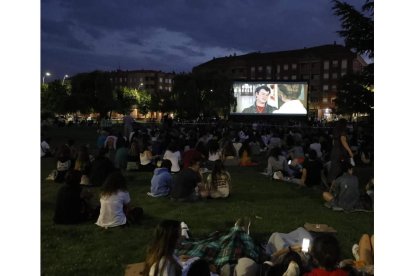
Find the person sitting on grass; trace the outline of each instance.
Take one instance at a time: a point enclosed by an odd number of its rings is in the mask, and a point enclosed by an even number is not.
[[[171,191],[171,200],[186,201],[192,202],[198,200],[198,192],[202,187],[202,177],[200,171],[200,163],[201,161],[200,156],[193,156],[192,160],[190,160],[190,165],[188,168],[184,169],[173,178],[173,187]]]
[[[154,171],[155,167],[152,162],[153,157],[152,153],[150,149],[150,145],[146,142],[143,142],[142,146],[141,146],[139,155],[140,157],[140,164],[139,171],[145,171],[150,172]]]
[[[317,153],[315,150],[311,149],[309,152],[308,158],[306,158],[303,164],[301,180],[302,180],[300,184],[307,187],[322,187],[322,174],[323,166],[322,162],[318,158]]]
[[[52,157],[53,155],[53,151],[50,146],[51,137],[47,137],[46,138],[42,140],[41,145],[41,157],[45,157],[44,158],[48,157]]]
[[[268,176],[273,176],[274,173],[278,171],[282,172],[282,174],[287,175],[288,168],[287,161],[285,157],[282,153],[280,148],[279,147],[275,147],[270,150],[268,159],[267,160],[267,166],[265,174]]]
[[[216,160],[214,163],[212,172],[207,176],[207,190],[211,198],[225,198],[229,196],[231,188],[231,177],[229,173],[225,168],[221,160]]]
[[[76,224],[85,221],[87,218],[87,207],[84,201],[81,196],[82,187],[80,185],[81,178],[82,172],[74,170],[71,170],[66,173],[65,183],[59,190],[57,194],[56,205],[53,220],[56,224]]]
[[[349,274],[345,270],[338,268],[339,263],[340,259],[340,249],[338,240],[333,236],[329,234],[325,234],[316,237],[313,241],[311,248],[310,254],[313,259],[315,267],[309,272],[304,274],[304,276],[330,276],[346,276]]]
[[[106,155],[107,151],[105,148],[101,148],[98,152],[98,154],[93,162],[92,162],[90,171],[89,178],[90,185],[97,186],[102,186],[103,183],[107,177],[111,172],[115,170],[113,163],[110,161]]]
[[[122,137],[118,137],[116,144],[116,149],[114,159],[114,164],[115,168],[122,170],[122,171],[126,170],[127,166],[128,158],[128,151],[127,144],[126,140]]]
[[[143,214],[142,208],[138,207],[131,208],[130,201],[130,196],[126,184],[126,180],[120,171],[115,171],[108,176],[103,186],[100,198],[100,213],[96,225],[97,225],[106,229],[108,228],[125,225],[128,223],[138,223]]]
[[[83,185],[89,185],[89,176],[91,165],[91,164],[88,147],[84,145],[85,146],[81,146],[78,152],[76,162],[75,160],[74,170],[80,171],[82,175],[82,177],[86,183],[80,183]]]
[[[242,145],[239,151],[240,161],[240,166],[255,166],[258,164],[256,163],[251,161],[251,149],[249,143],[250,142],[246,140]]]
[[[170,194],[172,186],[172,182],[171,167],[172,165],[170,160],[166,159],[164,159],[163,161],[162,159],[161,167],[154,170],[154,174],[151,180],[151,189],[150,193],[147,194],[154,197],[168,196]]]
[[[72,167],[71,155],[69,147],[66,145],[61,145],[57,154],[57,174],[55,179],[53,180],[57,183],[61,183],[64,182],[66,174]]]
[[[324,192],[322,196],[326,202],[325,206],[329,208],[340,211],[341,210],[350,211],[354,209],[359,207],[359,201],[360,195],[358,178],[353,175],[353,165],[347,162],[343,162],[342,166],[343,171],[343,175],[334,180],[331,187],[329,192]]]
[[[175,220],[164,220],[157,225],[152,243],[147,251],[143,273],[143,276],[177,276],[181,275],[182,269],[178,257],[174,255],[174,251],[180,237],[180,222]]]

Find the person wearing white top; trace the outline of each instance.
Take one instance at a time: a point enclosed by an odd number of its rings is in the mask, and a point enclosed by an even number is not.
[[[278,110],[273,111],[273,113],[296,114],[307,114],[307,110],[299,99],[300,96],[302,92],[301,89],[302,86],[299,84],[291,84],[283,85],[285,84],[281,84],[279,85],[278,86],[279,96],[280,98],[284,103],[280,106]]]
[[[167,159],[171,161],[172,165],[171,170],[172,173],[178,173],[180,170],[181,154],[179,150],[177,148],[175,144],[176,143],[170,143],[170,144],[164,154],[163,159]]]
[[[125,179],[120,172],[114,172],[108,176],[103,186],[103,190],[101,194],[100,201],[100,213],[96,225],[106,228],[114,227],[126,224],[128,220],[124,211],[129,209],[130,197],[126,187],[126,183]]]

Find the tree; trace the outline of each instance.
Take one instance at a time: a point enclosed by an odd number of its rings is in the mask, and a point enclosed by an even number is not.
[[[72,88],[72,94],[76,101],[78,107],[80,111],[88,112],[92,110],[99,113],[102,118],[109,112],[115,109],[117,105],[115,94],[114,90],[109,79],[109,74],[105,72],[97,71],[93,71],[95,72],[77,74],[71,78]]]
[[[70,112],[73,107],[74,107],[70,98],[70,86],[66,85],[62,85],[58,79],[52,82],[47,84],[42,84],[41,89],[41,112],[49,112],[62,114],[65,113]]]
[[[231,80],[224,75],[217,73],[191,73],[187,74],[176,75],[173,90],[174,99],[176,106],[177,114],[182,117],[187,118],[196,118],[202,114],[206,116],[226,115],[229,113],[230,105],[234,100],[231,91]]]
[[[344,38],[346,46],[354,50],[357,54],[364,55],[368,55],[369,59],[374,59],[374,25],[373,16],[374,2],[367,0],[362,7],[362,11],[358,11],[352,6],[344,2],[333,0],[334,6],[333,5],[334,14],[340,17],[342,30],[337,33]],[[373,88],[374,82],[374,65],[372,62],[361,71],[363,72],[350,74],[343,76],[339,82],[337,96],[335,103],[337,107],[337,113],[343,113],[347,114],[358,113],[367,113],[373,116],[374,100]]]
[[[334,6],[333,5],[334,14],[340,17],[342,30],[337,33],[344,38],[346,46],[355,50],[359,55],[367,54],[370,58],[374,58],[374,22],[373,18],[374,14],[374,2],[367,0],[362,7],[362,12],[358,11],[354,7],[347,3],[336,0],[333,0]]]
[[[120,87],[122,88],[117,88],[115,94],[116,92],[117,98],[117,102],[115,110],[120,113],[125,114],[129,114],[131,109],[133,106],[138,104],[139,98],[139,93],[137,89],[133,89],[126,87]]]

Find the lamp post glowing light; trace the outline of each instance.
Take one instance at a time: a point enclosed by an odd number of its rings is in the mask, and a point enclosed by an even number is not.
[[[51,74],[48,72],[46,72],[42,79],[42,84],[44,84],[44,81],[46,76],[50,76]]]
[[[65,74],[62,81],[62,85],[64,85],[65,78],[66,78],[70,77],[66,74],[66,76]]]

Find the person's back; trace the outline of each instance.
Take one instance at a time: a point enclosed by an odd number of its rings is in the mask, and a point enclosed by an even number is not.
[[[172,184],[172,176],[170,172],[171,166],[171,162],[168,160],[163,160],[161,166],[161,168],[157,168],[154,170],[154,174],[151,180],[151,194],[156,197],[161,196],[165,196],[169,195],[171,190]]]
[[[223,171],[215,175],[214,180],[213,179],[213,175],[209,174],[207,178],[207,184],[209,188],[210,192],[210,196],[213,198],[225,198],[229,196],[230,192],[230,186],[231,178],[230,174],[226,171]]]
[[[171,192],[171,199],[178,199],[186,201],[195,201],[198,197],[195,190],[198,185],[202,180],[201,176],[199,172],[200,166],[200,158],[194,157],[191,161],[189,167],[179,172],[173,179],[173,186]]]
[[[82,208],[81,191],[82,189],[80,185],[81,173],[78,171],[69,171],[66,177],[65,183],[59,190],[57,194],[55,213],[53,219],[56,224],[75,224],[81,222],[84,218],[81,212]]]
[[[105,155],[106,150],[105,149],[101,149],[96,159],[92,162],[89,176],[90,180],[90,184],[96,186],[101,186],[105,180],[108,175],[114,170],[114,167],[112,163]]]
[[[306,174],[305,185],[309,187],[313,186],[317,186],[321,184],[322,176],[323,165],[321,161],[317,158],[317,153],[315,150],[311,150],[309,154],[309,158],[306,158],[303,164],[303,169],[306,169]]]
[[[121,169],[125,170],[127,168],[128,156],[128,149],[125,147],[121,147],[116,150],[115,155],[114,162],[115,168]]]
[[[354,208],[357,204],[359,200],[359,187],[358,178],[353,175],[348,173],[344,173],[343,175],[338,178],[334,181],[335,185],[335,192],[334,205],[341,208],[345,210],[350,210]]]

